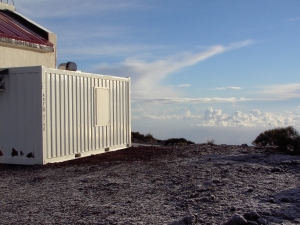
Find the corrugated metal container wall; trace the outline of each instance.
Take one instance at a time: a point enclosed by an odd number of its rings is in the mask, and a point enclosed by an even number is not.
[[[35,117],[37,122],[32,124],[32,130],[37,133],[32,134],[34,138],[43,139],[36,144],[42,143],[42,163],[65,161],[66,160],[105,152],[125,148],[131,145],[130,89],[130,79],[126,78],[107,76],[53,69],[42,67],[31,67],[33,75],[33,81],[30,86],[30,77],[29,73],[21,75],[22,68],[19,68],[20,73],[16,78],[17,82],[12,82],[12,76],[10,72],[10,83],[20,83],[24,90],[18,90],[15,94],[20,102],[16,102],[16,105],[23,104],[22,110],[28,110],[25,114],[31,118],[28,122]],[[30,108],[26,102],[38,102]],[[35,148],[34,153],[36,157],[40,145]],[[29,99],[25,99],[28,92],[31,92]],[[20,113],[12,117],[21,117]],[[17,141],[21,137],[12,137]],[[19,131],[20,135],[27,132]],[[11,104],[12,99],[6,99]],[[14,91],[17,87],[11,87]]]
[[[45,133],[47,156],[47,160],[54,158],[72,155],[102,149],[110,148],[110,150],[123,148],[130,144],[131,137],[129,108],[130,109],[129,85],[128,78],[121,78],[80,73],[43,68],[45,69],[43,83],[46,119],[42,127],[46,128]],[[110,120],[108,125],[104,126],[96,126],[95,123],[95,88],[103,88],[109,90],[110,108]]]

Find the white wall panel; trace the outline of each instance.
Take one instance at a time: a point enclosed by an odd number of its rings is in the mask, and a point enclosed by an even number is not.
[[[0,151],[4,154],[0,158],[0,162],[13,163],[19,163],[23,160],[28,160],[35,163],[42,163],[38,161],[42,155],[42,126],[41,102],[42,104],[40,67],[34,67],[30,69],[25,69],[21,72],[16,69],[11,69],[7,81],[7,89],[5,92],[1,92],[0,97]],[[18,155],[13,157],[11,154],[13,149],[17,151]],[[27,157],[30,154],[35,156],[35,158]]]

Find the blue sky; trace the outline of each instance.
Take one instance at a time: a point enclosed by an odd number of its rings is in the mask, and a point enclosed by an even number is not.
[[[144,133],[150,132],[157,138],[184,137],[201,144],[209,139],[215,139],[217,144],[234,144],[251,143],[258,134],[266,129],[291,125],[300,131],[300,46],[299,42],[300,32],[300,0],[253,0],[249,1],[231,0],[214,0],[210,1],[190,0],[88,0],[84,1],[72,0],[53,0],[49,1],[31,0],[15,0],[17,11],[45,27],[58,35],[58,63],[69,61],[76,62],[80,71],[130,77],[132,81],[132,130]]]

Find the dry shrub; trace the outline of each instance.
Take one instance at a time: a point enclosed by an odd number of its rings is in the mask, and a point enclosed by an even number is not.
[[[275,147],[280,151],[292,154],[300,154],[300,136],[298,132],[294,127],[290,126],[282,128],[276,128],[264,131],[263,133],[260,133],[252,143],[254,146],[265,147]]]

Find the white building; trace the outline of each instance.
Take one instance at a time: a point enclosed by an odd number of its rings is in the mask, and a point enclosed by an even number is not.
[[[0,2],[0,68],[24,66],[39,66],[41,65],[50,68],[56,68],[56,35],[25,17],[16,12],[14,6]]]

